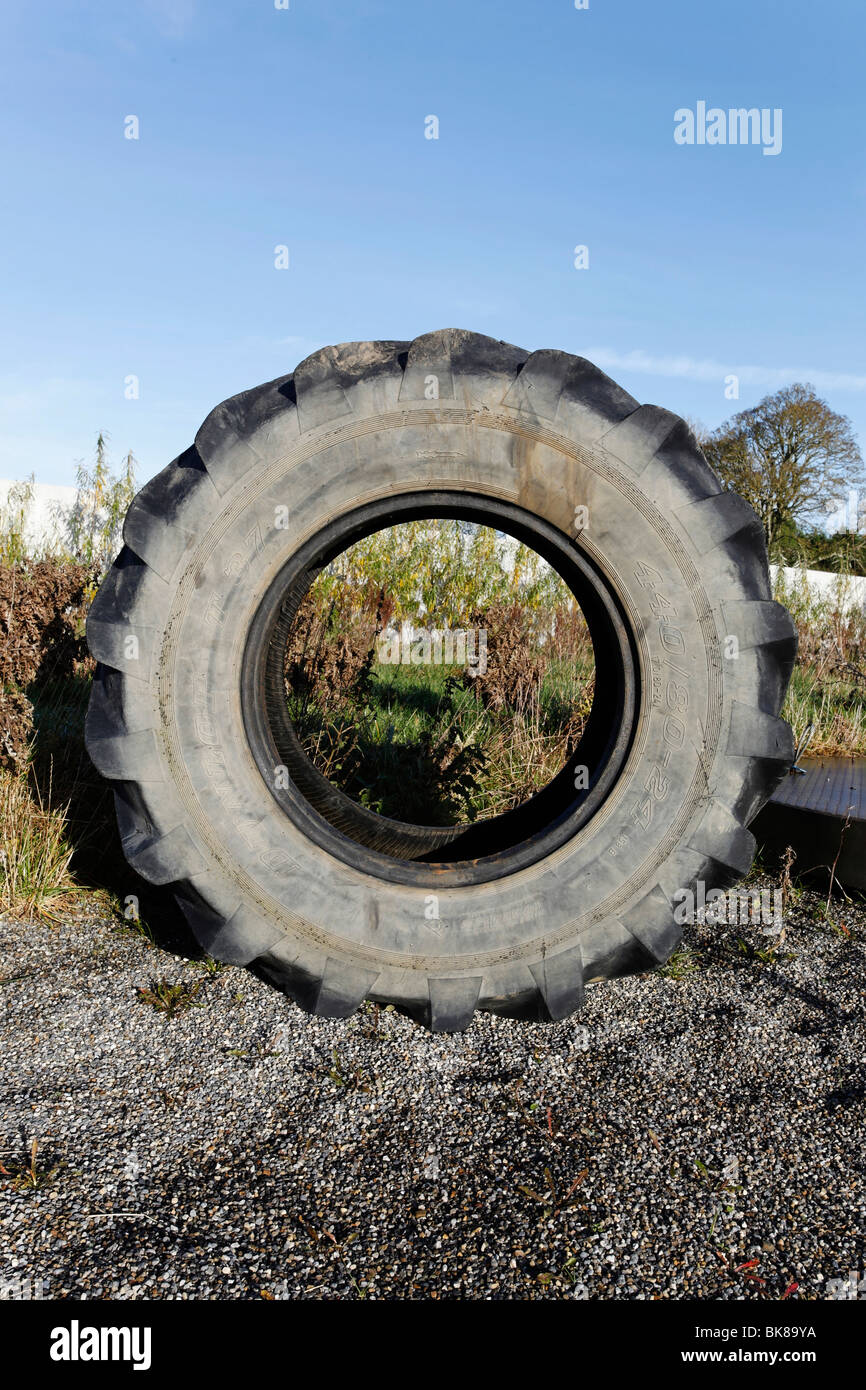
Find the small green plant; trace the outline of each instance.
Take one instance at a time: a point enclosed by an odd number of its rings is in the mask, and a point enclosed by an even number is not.
[[[655,973],[669,979],[680,980],[693,973],[700,968],[700,956],[698,952],[689,948],[684,948],[674,952],[667,962],[656,969]]]
[[[184,981],[171,983],[164,977],[154,981],[148,986],[137,987],[138,1002],[150,1005],[153,1009],[164,1014],[169,1018],[173,1018],[187,1009],[200,1006],[204,1001],[198,997],[205,981],[188,982]]]
[[[395,1015],[396,1011],[393,1005],[383,1005],[370,1001],[366,1001],[362,1009],[357,1016],[360,1036],[378,1041],[386,1037],[389,1030],[384,1024],[387,1017]]]
[[[782,950],[785,933],[784,928],[773,941],[765,947],[758,947],[740,936],[736,937],[736,949],[738,954],[749,962],[767,966],[772,966],[785,961],[796,959],[796,952]]]
[[[119,936],[132,937],[142,940],[150,948],[155,948],[155,941],[152,930],[146,922],[137,917],[128,918],[124,915],[121,919],[113,924],[110,929],[112,933]]]
[[[582,1280],[581,1275],[577,1267],[577,1255],[573,1253],[570,1247],[566,1247],[566,1259],[560,1268],[559,1273],[559,1279],[573,1286],[582,1284]]]
[[[206,973],[209,977],[215,977],[224,971],[227,967],[225,963],[217,960],[207,954],[203,959],[191,961],[190,964]]]
[[[822,912],[823,917],[831,931],[843,941],[850,942],[855,939],[856,935],[855,930],[847,925],[845,921],[839,916],[833,914],[825,907]]]
[[[338,1087],[347,1091],[354,1090],[369,1092],[371,1088],[367,1078],[359,1067],[341,1062],[338,1049],[334,1048],[332,1054],[333,1064],[328,1073],[329,1078]]]
[[[578,1200],[572,1196],[588,1175],[588,1168],[583,1169],[564,1192],[560,1193],[549,1168],[545,1167],[543,1171],[547,1191],[542,1194],[527,1185],[518,1185],[518,1190],[543,1208],[539,1219],[542,1223],[566,1210],[578,1205]]]
[[[694,1163],[694,1173],[700,1183],[706,1188],[714,1193],[725,1192],[735,1193],[741,1191],[741,1187],[733,1185],[727,1176],[723,1175],[719,1178],[715,1177],[710,1171],[707,1165],[700,1159],[696,1159]],[[731,1210],[733,1200],[731,1198]]]
[[[713,1173],[701,1158],[684,1160],[681,1155],[675,1153],[670,1164],[669,1175],[671,1180],[679,1174],[696,1182],[713,1200],[715,1213],[707,1239],[712,1242],[719,1219],[722,1214],[729,1215],[733,1212],[737,1194],[743,1191],[742,1186],[735,1181],[738,1170],[736,1164],[725,1166],[720,1174]]]
[[[345,1247],[350,1245],[359,1238],[359,1232],[351,1232],[343,1241],[339,1241],[332,1232],[323,1227],[320,1231],[304,1219],[300,1214],[296,1212],[296,1219],[312,1244],[317,1245],[323,1240],[329,1241],[333,1247],[339,1261],[357,1297],[362,1300],[366,1298],[367,1290],[353,1275],[343,1253]]]
[[[12,1163],[9,1168],[0,1161],[0,1177],[8,1181],[14,1191],[31,1194],[47,1185],[65,1164],[59,1162],[47,1169],[37,1166],[38,1139],[33,1139],[25,1158]]]
[[[362,1036],[378,1040],[380,1036],[380,1004],[365,1000],[360,1016],[366,1020],[362,1025],[360,1029]]]

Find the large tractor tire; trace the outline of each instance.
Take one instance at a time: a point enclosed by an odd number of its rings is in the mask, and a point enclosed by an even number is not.
[[[406,342],[363,342],[322,349],[287,376],[227,400],[209,414],[191,447],[140,491],[126,517],[123,549],[93,604],[86,632],[99,666],[88,715],[87,746],[97,768],[112,781],[126,859],[147,881],[171,885],[200,944],[218,960],[255,966],[309,1011],[346,1017],[366,999],[393,1003],[435,1030],[464,1029],[477,1007],[516,1017],[561,1020],[581,1005],[585,983],[647,970],[666,960],[681,938],[673,907],[680,889],[728,886],[750,868],[755,842],[747,827],[793,760],[792,732],[779,714],[796,652],[794,624],[771,596],[762,529],[749,505],[721,486],[685,423],[667,410],[639,403],[588,361],[557,351],[527,351],[471,332],[444,329]],[[461,827],[427,829],[380,818],[332,787],[308,760],[288,719],[283,680],[286,634],[309,583],[336,554],[376,528],[423,516],[457,516],[508,531],[543,555],[571,586],[587,618],[595,652],[596,694],[584,738],[551,785],[513,812]]]

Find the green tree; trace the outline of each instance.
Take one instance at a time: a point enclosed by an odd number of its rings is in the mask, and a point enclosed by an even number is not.
[[[24,562],[28,554],[28,545],[26,530],[29,511],[32,504],[34,487],[34,474],[27,481],[12,483],[3,502],[0,506],[0,563],[9,564],[19,564]]]
[[[393,621],[409,620],[431,626],[462,626],[471,622],[473,613],[499,601],[517,600],[533,611],[572,601],[566,585],[540,555],[524,545],[510,542],[491,528],[458,520],[429,519],[403,523],[378,531],[341,553],[318,578],[315,587],[323,602],[329,601],[343,585],[362,590],[369,585],[385,590],[394,605]]]
[[[97,439],[94,465],[90,468],[80,464],[77,471],[77,494],[67,522],[69,548],[73,558],[85,564],[99,574],[105,573],[120,549],[124,518],[135,493],[135,460],[130,450],[123,463],[119,476],[115,477],[108,460],[106,435],[100,431]]]
[[[755,407],[738,413],[702,441],[704,453],[726,487],[739,493],[751,504],[761,520],[770,553],[775,554],[784,533],[797,523],[822,512],[834,498],[866,481],[861,454],[848,419],[835,411],[807,384],[796,383],[762,399]]]

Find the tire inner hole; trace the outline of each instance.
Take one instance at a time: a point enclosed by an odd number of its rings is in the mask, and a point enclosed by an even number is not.
[[[624,754],[623,719],[633,713],[634,695],[620,660],[624,637],[597,582],[587,582],[586,567],[567,563],[574,542],[553,545],[505,515],[497,518],[464,500],[450,507],[390,505],[386,515],[400,518],[394,526],[375,525],[375,516],[340,526],[291,571],[259,616],[259,662],[267,728],[287,785],[273,790],[289,810],[299,795],[339,835],[390,859],[447,865],[499,856],[574,817],[598,789],[611,756]]]

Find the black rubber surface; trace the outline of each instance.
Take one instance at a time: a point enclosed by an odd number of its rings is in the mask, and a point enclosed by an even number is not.
[[[97,768],[114,781],[121,837],[131,866],[151,882],[171,884],[201,944],[217,958],[254,965],[309,1010],[344,1017],[368,998],[392,1002],[434,1029],[464,1028],[478,1006],[521,1017],[562,1018],[580,1006],[585,982],[645,969],[667,958],[680,937],[671,902],[681,887],[727,885],[748,869],[755,845],[747,826],[790,765],[794,740],[779,714],[797,648],[793,623],[771,596],[762,529],[747,503],[722,488],[683,421],[655,406],[642,406],[592,364],[559,351],[527,351],[463,330],[447,329],[406,342],[349,343],[315,352],[290,375],[227,400],[210,414],[190,448],[140,491],[125,520],[125,546],[92,606],[87,636],[99,666],[88,717],[87,745]],[[572,760],[593,767],[588,794],[575,796],[571,765],[526,807],[452,835],[372,818],[325,785],[294,741],[274,673],[291,609],[327,556],[384,521],[424,514],[488,519],[540,550],[572,585],[591,624],[600,687],[584,744]],[[289,768],[289,790],[277,788],[275,770]],[[589,522],[575,531],[576,507]]]

